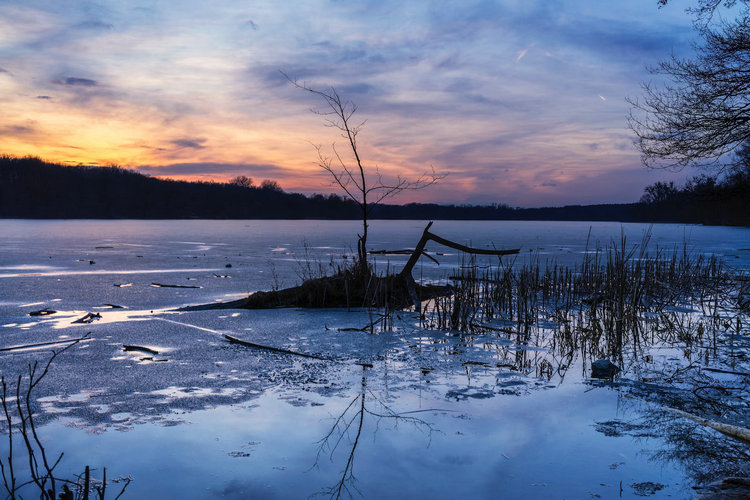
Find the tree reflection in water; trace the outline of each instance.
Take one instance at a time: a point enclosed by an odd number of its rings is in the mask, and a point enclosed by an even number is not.
[[[362,364],[362,373],[360,391],[349,403],[344,410],[335,420],[329,432],[320,440],[315,463],[313,468],[317,468],[322,457],[327,454],[333,463],[336,450],[347,442],[350,446],[345,465],[336,484],[317,493],[337,500],[343,496],[351,498],[354,492],[361,494],[356,485],[357,480],[354,473],[354,462],[358,445],[361,438],[366,416],[372,417],[375,421],[375,434],[382,420],[386,419],[393,422],[394,428],[400,423],[406,423],[427,434],[428,440],[428,447],[433,432],[439,432],[432,424],[416,417],[408,416],[408,412],[399,413],[392,409],[380,398],[367,388],[367,370],[373,366],[366,364]],[[421,412],[430,410],[418,410]]]
[[[727,423],[739,429],[747,428],[750,418],[747,409],[750,404],[750,395],[747,384],[747,377],[723,377],[719,380],[692,364],[668,376],[664,386],[659,383],[637,383],[629,387],[623,402],[630,401],[641,414],[638,427],[650,429],[650,433],[662,437],[666,442],[666,447],[654,453],[653,460],[679,462],[684,466],[697,485],[707,484],[726,477],[737,476],[750,477],[750,448],[741,438],[724,435],[702,424],[686,418],[685,414],[696,415],[711,421]],[[639,401],[648,401],[646,407]],[[686,413],[680,414],[671,409]]]
[[[597,422],[596,429],[608,436],[629,435],[635,439],[656,438],[663,440],[663,444],[658,450],[651,452],[651,459],[657,462],[673,462],[683,467],[688,475],[698,487],[732,477],[750,477],[750,449],[747,443],[738,438],[723,434],[691,419],[685,415],[699,415],[713,421],[731,422],[739,428],[747,425],[748,413],[747,385],[739,379],[735,385],[724,379],[722,390],[706,391],[705,388],[711,385],[710,378],[705,372],[689,374],[689,370],[672,375],[672,385],[626,381],[616,385],[625,394],[619,398],[620,406],[638,416],[634,420],[626,421]],[[680,409],[681,414],[672,409]]]

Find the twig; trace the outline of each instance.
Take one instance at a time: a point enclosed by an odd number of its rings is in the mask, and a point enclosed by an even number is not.
[[[44,346],[49,345],[54,345],[66,343],[74,343],[88,338],[88,334],[85,336],[74,339],[70,339],[38,343],[7,347],[5,348],[0,348],[0,352],[4,352],[18,350],[28,348]]]

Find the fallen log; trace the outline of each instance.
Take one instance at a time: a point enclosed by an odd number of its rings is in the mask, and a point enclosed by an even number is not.
[[[719,432],[728,436],[744,442],[750,445],[750,429],[714,421],[677,409],[669,407],[665,407],[666,410],[670,412],[711,428]]]
[[[249,342],[236,338],[227,334],[224,335],[226,340],[233,344],[241,345],[247,347],[274,352],[319,360],[330,361],[330,360],[319,356],[273,347]]]

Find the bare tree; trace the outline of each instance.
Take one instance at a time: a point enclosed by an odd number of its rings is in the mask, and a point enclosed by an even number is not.
[[[720,7],[731,8],[738,4],[749,4],[750,0],[697,0],[697,6],[688,8],[687,12],[694,14],[696,17],[696,23],[700,25],[704,25],[712,21],[714,17],[714,14]],[[670,0],[658,0],[657,3],[660,8],[666,6]]]
[[[358,235],[358,257],[357,266],[359,271],[366,273],[370,272],[367,260],[368,221],[373,207],[390,197],[405,191],[422,189],[435,183],[444,177],[435,173],[434,169],[413,181],[399,176],[390,181],[386,180],[376,167],[371,169],[363,164],[357,140],[365,121],[358,121],[353,117],[357,110],[356,104],[341,97],[334,87],[323,90],[315,89],[282,73],[293,85],[322,99],[326,103],[323,110],[312,110],[325,118],[326,125],[338,130],[347,143],[350,154],[348,159],[337,149],[336,144],[332,143],[329,154],[321,145],[315,145],[318,157],[317,164],[331,176],[333,184],[342,189],[346,196],[360,206],[362,219],[362,233]]]
[[[643,98],[630,100],[632,107],[628,122],[637,137],[636,142],[645,166],[681,169],[686,166],[707,166],[723,168],[735,165],[737,156],[731,154],[750,139],[750,6],[746,0],[700,0],[697,7],[690,10],[696,15],[696,26],[702,39],[701,43],[695,45],[696,55],[693,59],[672,58],[651,69],[652,73],[667,76],[673,82],[663,87],[643,84]],[[714,19],[714,11],[721,6],[740,6],[740,12],[734,20]]]
[[[234,185],[241,187],[248,188],[253,188],[253,182],[252,178],[243,175],[232,178],[229,182],[229,184]]]
[[[264,179],[260,185],[260,189],[270,191],[279,192],[283,192],[283,190],[277,181],[269,179]]]

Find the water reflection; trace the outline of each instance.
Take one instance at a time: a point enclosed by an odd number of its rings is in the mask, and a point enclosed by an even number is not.
[[[107,479],[107,469],[103,468],[101,481],[93,477],[91,468],[87,465],[81,474],[66,477],[56,470],[64,457],[64,452],[54,456],[47,449],[38,429],[37,413],[34,408],[35,390],[49,372],[50,368],[57,357],[83,340],[79,339],[63,348],[53,352],[46,363],[41,365],[37,362],[29,363],[26,374],[22,373],[15,377],[7,377],[4,372],[0,380],[0,402],[4,419],[0,422],[0,430],[7,434],[8,451],[0,459],[0,473],[7,496],[11,500],[21,499],[29,493],[38,494],[41,500],[73,500],[77,498],[87,499],[95,494],[101,500],[106,498],[107,484],[112,486],[123,483],[115,498],[122,496],[131,482],[130,478]]]
[[[337,416],[331,428],[325,436],[320,440],[314,467],[318,467],[319,462],[326,454],[332,462],[339,448],[347,449],[345,464],[338,482],[318,493],[338,500],[343,495],[352,498],[354,493],[363,494],[357,488],[357,480],[354,473],[354,462],[357,449],[362,433],[366,417],[375,420],[374,436],[382,421],[388,421],[395,427],[400,423],[411,425],[418,430],[426,434],[428,441],[428,446],[433,434],[437,430],[431,423],[407,414],[414,412],[399,413],[394,410],[372,391],[367,388],[367,370],[373,366],[367,364],[362,364],[362,374],[359,394],[352,399],[341,414]]]
[[[722,435],[711,429],[675,413],[661,404],[669,404],[668,399],[655,394],[647,405],[629,390],[618,399],[626,414],[632,415],[632,419],[624,420],[601,421],[596,423],[595,430],[609,437],[629,436],[638,442],[644,443],[649,439],[657,439],[664,444],[649,452],[650,459],[658,463],[672,462],[683,468],[696,485],[705,485],[729,477],[750,477],[750,451],[746,443],[734,438]],[[750,494],[750,489],[746,489],[744,494]]]

